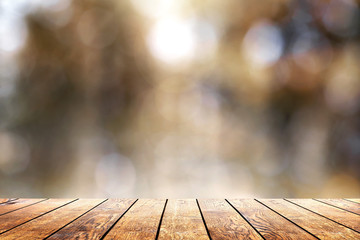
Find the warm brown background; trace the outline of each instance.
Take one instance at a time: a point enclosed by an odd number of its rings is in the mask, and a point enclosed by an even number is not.
[[[352,0],[310,1],[183,0],[143,0],[102,1],[88,0],[15,1],[2,0],[0,4],[1,39],[0,44],[0,195],[5,196],[158,197],[316,197],[351,197],[360,195],[360,18],[359,2]]]

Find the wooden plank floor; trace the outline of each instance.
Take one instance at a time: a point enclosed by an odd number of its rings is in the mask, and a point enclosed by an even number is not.
[[[210,239],[355,239],[360,240],[360,199],[20,199],[12,199],[0,198],[0,239],[197,239],[201,240]]]

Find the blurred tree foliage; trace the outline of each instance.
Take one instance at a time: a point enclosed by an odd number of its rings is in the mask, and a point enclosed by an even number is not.
[[[360,45],[360,17],[359,2],[351,0],[304,1],[221,1],[217,0],[197,1],[118,1],[74,0],[69,7],[62,9],[39,9],[26,17],[28,36],[24,47],[18,56],[19,71],[7,131],[20,137],[30,149],[28,166],[18,173],[0,175],[4,194],[12,191],[4,185],[12,181],[17,183],[8,186],[27,186],[29,194],[46,195],[50,194],[96,196],[211,196],[257,196],[336,197],[360,194]],[[160,41],[164,48],[191,49],[188,58],[174,63],[159,60],[151,48],[151,31],[167,12],[170,23],[176,17],[180,19],[164,36],[184,32],[189,24],[193,35],[171,38],[172,45],[166,46],[167,41]]]
[[[112,1],[73,1],[71,13],[46,11],[40,11],[27,16],[28,32],[28,37],[26,45],[19,57],[21,71],[17,83],[17,94],[15,98],[17,113],[12,121],[12,129],[23,136],[31,146],[31,163],[26,171],[28,175],[36,179],[36,184],[41,188],[48,186],[50,182],[60,182],[66,179],[74,157],[74,143],[72,139],[81,132],[82,124],[89,128],[99,128],[106,132],[111,132],[114,136],[128,125],[136,115],[136,109],[145,90],[149,89],[152,76],[143,38],[143,31],[135,13],[125,4],[116,4]],[[68,23],[63,26],[62,21]]]

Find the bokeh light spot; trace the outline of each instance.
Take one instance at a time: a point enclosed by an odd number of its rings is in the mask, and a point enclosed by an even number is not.
[[[152,29],[148,37],[148,45],[153,56],[158,59],[164,62],[172,64],[180,62],[192,58],[194,53],[196,42],[195,35],[193,31],[191,22],[183,20],[177,19],[170,19],[166,18],[158,21]]]
[[[283,40],[280,29],[276,26],[267,21],[261,21],[254,24],[246,34],[243,41],[242,46],[242,50],[244,51],[245,55],[251,62],[260,67],[267,67],[275,62],[281,57],[284,45]]]

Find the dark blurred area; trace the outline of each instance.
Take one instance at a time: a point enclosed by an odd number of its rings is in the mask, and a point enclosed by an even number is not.
[[[130,0],[120,1],[72,0],[26,1],[0,0],[0,195],[7,197],[39,197],[43,196],[66,197],[252,197],[360,197],[360,3],[354,0],[250,1],[241,0],[221,1]]]

